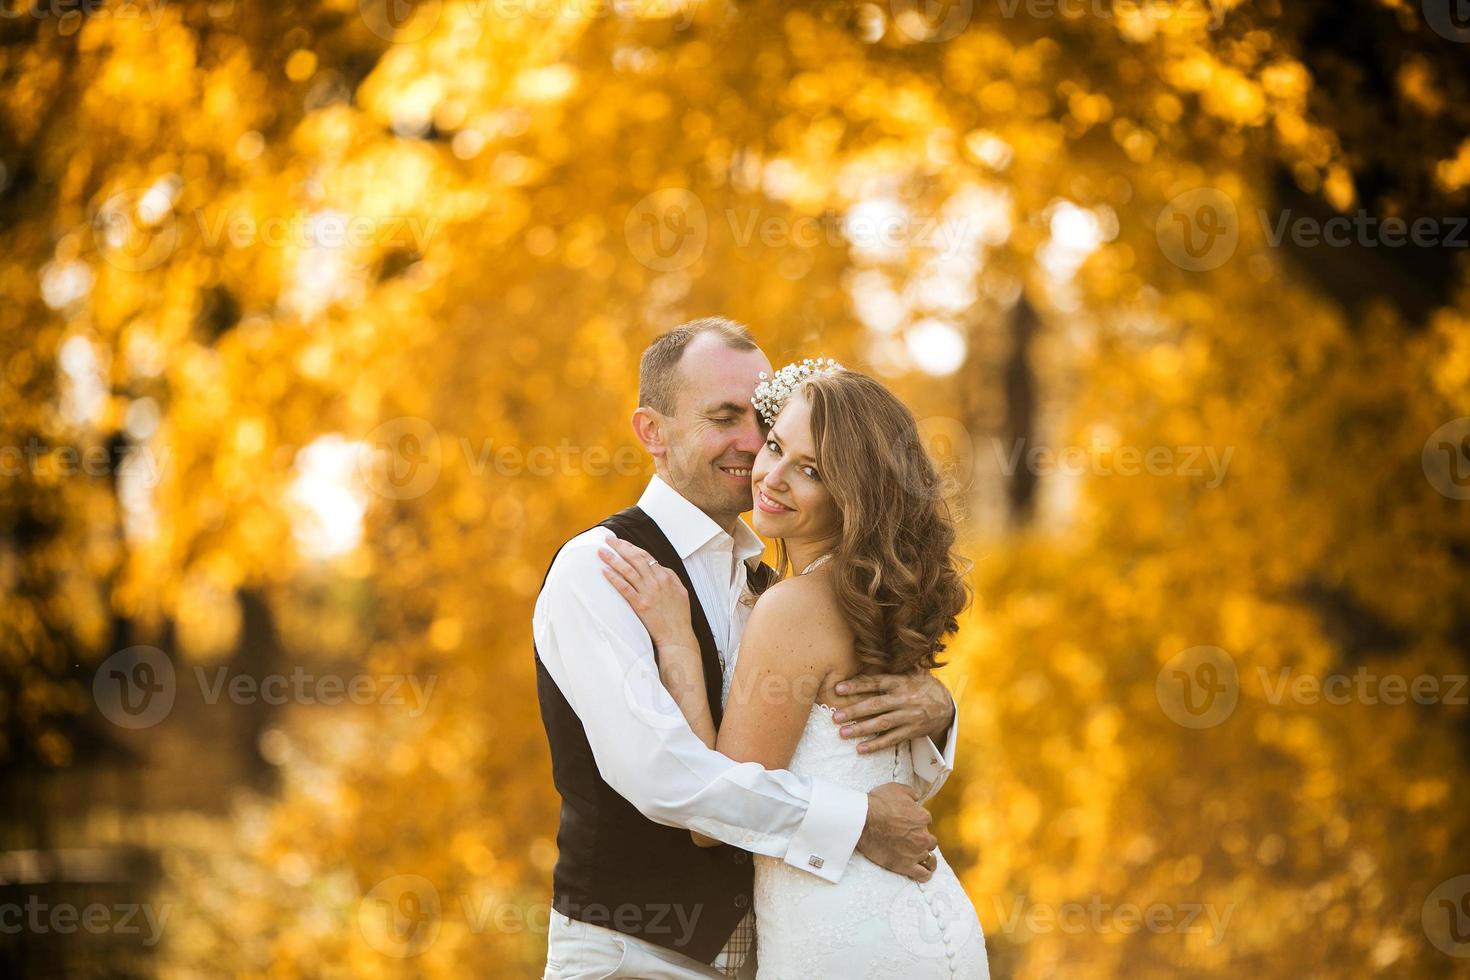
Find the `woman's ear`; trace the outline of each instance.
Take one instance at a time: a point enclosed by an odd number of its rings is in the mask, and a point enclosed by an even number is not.
[[[648,453],[656,459],[662,459],[668,454],[663,427],[666,417],[647,407],[641,406],[632,414],[631,423],[635,436]]]

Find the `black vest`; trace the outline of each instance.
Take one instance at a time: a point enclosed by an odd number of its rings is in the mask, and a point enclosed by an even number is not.
[[[706,963],[712,962],[751,905],[753,874],[749,853],[727,845],[705,848],[694,844],[687,829],[665,826],[649,820],[601,778],[583,725],[537,655],[535,661],[539,706],[550,746],[554,783],[562,800],[557,841],[559,853],[553,875],[553,908],[569,918],[617,930]],[[721,719],[721,675],[716,644],[682,560],[652,518],[634,505],[599,523],[677,572],[690,598],[691,618],[702,655],[709,705],[717,727]],[[775,575],[774,570],[763,564],[748,575],[752,588],[759,593]]]

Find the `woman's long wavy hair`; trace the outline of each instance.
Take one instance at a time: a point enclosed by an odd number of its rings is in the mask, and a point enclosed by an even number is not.
[[[956,533],[943,493],[943,481],[923,446],[916,421],[909,409],[880,383],[861,372],[842,370],[808,379],[790,396],[808,398],[818,473],[841,513],[842,532],[832,564],[839,603],[853,632],[859,661],[889,674],[940,666],[937,654],[945,648],[943,639],[958,628],[956,616],[969,604],[971,593],[965,578],[971,564],[954,553]],[[785,577],[791,565],[784,541],[778,545],[777,566]]]

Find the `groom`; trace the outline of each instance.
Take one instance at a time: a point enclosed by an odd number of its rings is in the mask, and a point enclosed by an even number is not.
[[[538,699],[551,750],[554,782],[562,800],[545,978],[694,978],[753,975],[752,868],[748,852],[782,858],[788,865],[835,883],[855,850],[879,865],[926,881],[934,866],[928,812],[919,804],[939,789],[954,765],[954,701],[929,674],[854,677],[838,692],[873,695],[845,710],[844,736],[873,738],[874,748],[910,740],[923,794],[893,782],[866,795],[833,783],[734,761],[703,745],[659,680],[652,642],[633,610],[603,576],[596,548],[612,534],[634,542],[677,573],[690,597],[691,616],[702,652],[711,711],[717,724],[749,607],[739,601],[775,576],[759,559],[764,545],[739,515],[753,508],[750,471],[765,434],[750,399],[760,373],[772,367],[743,325],[706,317],[659,336],[642,354],[634,432],[655,460],[655,473],[636,506],[621,511],[562,545],[549,568],[535,607],[533,627]],[[691,829],[726,842],[720,847],[696,847]]]

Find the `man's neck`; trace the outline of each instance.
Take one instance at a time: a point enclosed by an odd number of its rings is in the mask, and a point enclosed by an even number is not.
[[[724,515],[711,513],[703,508],[699,508],[709,517],[727,534],[733,537],[739,520],[739,515]]]
[[[681,491],[662,468],[656,468],[656,474],[664,484],[699,509],[722,529],[727,534],[733,537],[740,519],[739,513],[720,513],[712,512],[691,499]]]

